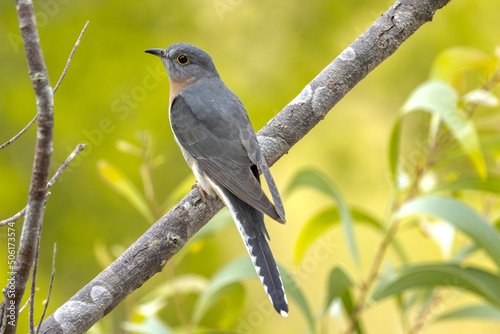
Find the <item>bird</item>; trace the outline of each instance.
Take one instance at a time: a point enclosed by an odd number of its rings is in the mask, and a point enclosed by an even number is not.
[[[276,311],[283,317],[288,317],[288,304],[282,280],[277,266],[268,243],[269,237],[264,221],[264,214],[282,224],[286,223],[284,208],[280,194],[261,149],[255,132],[243,103],[236,94],[225,85],[218,72],[210,55],[196,46],[186,43],[175,43],[164,49],[156,48],[148,49],[144,52],[160,57],[167,71],[170,86],[169,99],[169,121],[175,139],[187,163],[197,179],[197,185],[203,198],[218,196],[229,210],[241,236],[266,293]],[[269,189],[272,201],[266,195],[261,187],[260,173],[262,173]]]

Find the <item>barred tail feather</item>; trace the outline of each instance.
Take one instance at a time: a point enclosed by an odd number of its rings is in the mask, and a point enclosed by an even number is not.
[[[276,311],[284,317],[288,317],[288,305],[282,281],[276,264],[267,241],[261,232],[256,238],[250,238],[244,234],[244,230],[238,226],[241,235],[245,242],[246,247],[252,259],[254,266],[264,288]]]
[[[288,317],[288,304],[282,281],[275,261],[268,243],[266,237],[268,237],[264,222],[264,217],[262,213],[247,204],[222,187],[214,184],[211,184],[228,208],[237,226],[259,277],[266,293],[277,312],[284,317]]]

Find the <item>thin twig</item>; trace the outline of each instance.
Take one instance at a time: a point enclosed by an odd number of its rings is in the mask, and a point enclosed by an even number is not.
[[[0,146],[0,150],[6,147],[12,143],[16,140],[30,128],[38,118],[38,115],[34,115],[36,116],[17,134],[11,139]]]
[[[78,144],[77,146],[64,162],[58,169],[54,175],[50,180],[47,185],[47,191],[54,184],[64,171],[70,163],[76,156],[76,155],[84,149],[87,145],[88,144]]]
[[[72,50],[69,57],[65,67],[60,77],[53,90],[53,94],[55,94],[67,72],[73,56],[76,50],[80,43],[82,37],[87,28],[89,21],[87,21]],[[0,146],[0,150],[6,147],[11,144],[16,140],[30,128],[34,123],[38,117],[38,115],[34,115],[36,116],[17,134],[11,139]],[[23,216],[21,215],[17,219]]]
[[[13,216],[7,219],[0,221],[0,227],[2,227],[10,223],[12,223],[16,221],[25,215],[26,211],[26,207],[21,210],[21,211],[17,213]]]
[[[409,334],[415,334],[422,330],[425,326],[428,321],[429,316],[433,315],[432,314],[433,307],[436,305],[441,301],[441,297],[439,293],[436,293],[420,313],[415,323],[410,329],[408,333]]]
[[[7,305],[14,305],[12,312],[14,318],[8,326],[4,327],[7,321],[7,313],[3,312],[1,321],[3,330],[0,330],[4,334],[15,334],[17,329],[17,314],[28,283],[35,257],[35,250],[33,246],[36,242],[44,214],[44,203],[46,195],[46,185],[49,179],[53,141],[54,110],[53,105],[53,93],[41,46],[34,13],[33,2],[29,0],[15,0],[19,24],[29,71],[29,75],[35,96],[37,112],[37,131],[35,151],[27,202],[27,208],[19,239],[16,258],[13,271],[15,295],[5,297],[1,307],[5,309]]]
[[[360,290],[360,294],[357,300],[349,322],[348,328],[345,332],[346,334],[351,333],[355,330],[359,317],[365,306],[368,293],[375,282],[378,278],[380,269],[384,255],[393,238],[397,231],[398,226],[398,222],[393,222],[390,228],[387,232],[378,249],[373,262],[369,275],[364,284],[362,284]]]
[[[55,261],[56,257],[57,245],[58,244],[54,243],[53,255],[52,264],[52,270],[49,288],[47,299],[41,316],[40,321],[37,327],[36,334],[38,334],[40,330],[42,322],[45,316],[49,303],[55,275]]]
[[[65,161],[58,169],[54,175],[47,184],[47,191],[54,184],[64,171],[72,160],[76,157],[76,155],[84,149],[88,144],[78,144],[74,151],[71,153]],[[26,207],[19,212],[10,218],[0,221],[0,227],[4,226],[10,223],[14,222],[20,218],[23,217],[26,212]],[[49,193],[47,193],[46,196],[45,201],[47,200]]]
[[[82,30],[71,52],[65,67],[60,77],[53,90],[54,95],[62,81],[65,76],[68,69],[72,60],[74,54],[76,50],[80,43],[82,37],[86,30],[89,23],[89,21],[87,21]]]
[[[30,301],[29,324],[29,334],[35,334],[34,315],[35,296],[36,288],[36,282],[38,265],[41,233],[41,226],[40,226],[37,240],[36,245],[35,254],[35,258],[33,266],[31,282]]]
[[[19,310],[19,314],[24,311],[25,307],[26,308],[30,301],[30,299],[28,299],[25,303]]]

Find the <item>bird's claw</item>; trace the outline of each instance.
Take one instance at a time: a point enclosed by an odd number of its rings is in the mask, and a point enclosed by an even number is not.
[[[191,189],[194,190],[192,189],[198,188],[204,200],[206,200],[206,196],[205,192],[199,184],[199,183],[197,180],[195,184],[194,183]]]

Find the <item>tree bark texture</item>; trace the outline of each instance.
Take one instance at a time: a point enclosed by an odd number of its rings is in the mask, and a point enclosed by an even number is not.
[[[361,80],[372,70],[396,51],[400,45],[422,25],[431,20],[435,12],[451,0],[402,0],[396,2],[359,37],[336,58],[314,79],[304,88],[296,98],[292,101],[257,134],[268,164],[272,165],[324,118],[329,111]],[[169,259],[186,244],[189,239],[215,215],[224,206],[219,199],[202,200],[198,188],[191,192],[158,221],[114,262],[58,309],[42,325],[41,333],[83,333],[120,303],[124,298],[155,274],[161,271]]]
[[[20,238],[15,265],[11,272],[8,288],[4,290],[4,299],[1,310],[1,325],[0,332],[7,334],[16,332],[17,315],[34,260],[44,213],[44,207],[52,150],[54,110],[53,105],[53,94],[40,43],[33,10],[33,3],[29,0],[16,0],[17,13],[28,65],[30,78],[35,92],[38,118],[37,125],[37,137],[34,161],[27,204],[27,210]],[[7,317],[12,312],[6,308],[12,305],[12,300],[15,304],[15,316],[12,324],[8,324]],[[12,296],[10,286],[14,286],[15,290]]]

